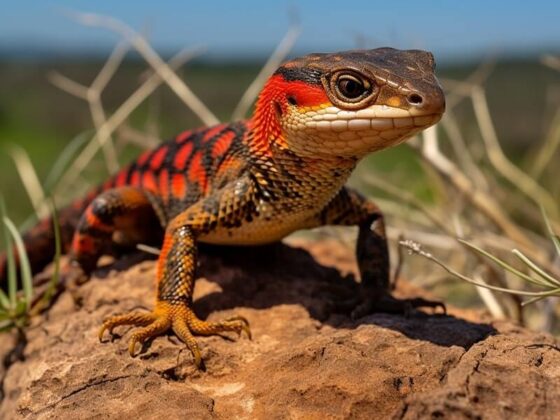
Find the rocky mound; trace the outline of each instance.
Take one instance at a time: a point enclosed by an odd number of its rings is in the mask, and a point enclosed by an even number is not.
[[[123,337],[100,344],[95,336],[104,316],[140,307],[150,307],[153,301],[154,261],[144,261],[129,268],[133,260],[122,261],[100,272],[78,290],[78,302],[66,291],[49,313],[28,331],[26,347],[14,350],[14,336],[1,335],[0,354],[5,363],[0,368],[0,418],[303,418],[307,419],[346,418],[555,418],[560,412],[560,347],[553,337],[528,331],[505,322],[484,322],[477,314],[455,311],[448,315],[415,314],[409,317],[376,313],[354,322],[344,315],[330,313],[329,296],[333,285],[339,285],[339,293],[353,293],[353,253],[332,240],[305,244],[306,249],[285,245],[253,249],[208,249],[202,255],[201,276],[196,287],[196,309],[199,315],[213,319],[239,314],[250,320],[254,339],[199,338],[207,371],[196,371],[189,354],[174,336],[156,338],[134,359],[127,354],[128,327],[117,330]],[[419,294],[403,282],[397,291],[401,296]]]

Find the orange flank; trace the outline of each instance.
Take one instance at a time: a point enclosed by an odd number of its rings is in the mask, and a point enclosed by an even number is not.
[[[152,170],[158,170],[161,166],[164,160],[168,150],[168,146],[163,146],[155,153],[150,161],[150,166]]]
[[[184,143],[178,151],[175,157],[173,162],[176,169],[181,171],[185,169],[186,163],[192,152],[193,147],[193,143]]]

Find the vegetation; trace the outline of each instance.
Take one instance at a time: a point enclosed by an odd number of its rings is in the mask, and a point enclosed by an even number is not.
[[[0,216],[2,236],[5,249],[11,249],[15,246],[17,254],[7,253],[7,294],[0,288],[0,332],[7,331],[16,328],[21,334],[24,328],[29,324],[31,317],[48,306],[55,292],[59,279],[59,275],[61,248],[60,234],[56,217],[56,211],[52,203],[51,210],[54,216],[55,248],[54,269],[50,281],[44,291],[38,296],[34,293],[33,278],[30,265],[22,238],[12,220],[8,218],[3,198],[0,202]],[[16,265],[16,256],[19,263]],[[19,265],[19,274],[17,271]]]
[[[560,141],[560,65],[555,56],[536,59],[486,60],[481,63],[440,65],[439,75],[447,92],[448,110],[440,125],[406,144],[366,158],[350,182],[375,197],[388,216],[396,267],[409,279],[429,288],[448,302],[465,306],[483,304],[495,316],[516,319],[534,328],[560,331],[558,300],[540,299],[525,310],[519,297],[495,292],[499,290],[524,287],[523,280],[546,288],[545,293],[558,294],[557,234],[560,220],[558,170],[553,164]],[[229,120],[240,98],[260,69],[263,63],[216,63],[195,61],[183,69],[181,65],[191,57],[193,51],[182,52],[165,64],[137,34],[115,20],[110,28],[124,37],[106,63],[90,60],[54,62],[0,62],[0,147],[8,153],[0,154],[0,187],[17,224],[25,223],[27,216],[48,213],[45,197],[53,195],[59,203],[81,193],[144,149],[178,132],[212,120]],[[17,293],[12,283],[7,296],[1,296],[0,319],[22,326],[30,309],[28,276],[22,263],[22,292]],[[422,243],[449,272],[434,270],[433,261],[408,258],[405,264],[397,242],[404,237],[404,244]],[[295,34],[292,29],[265,69],[282,58]],[[452,281],[450,274],[466,273],[469,279],[494,291]],[[88,15],[85,24],[107,26],[103,18]],[[12,223],[5,218],[12,240],[19,243]],[[141,56],[123,60],[130,48]],[[550,217],[543,228],[541,206]],[[336,230],[336,234],[344,241],[349,233]]]

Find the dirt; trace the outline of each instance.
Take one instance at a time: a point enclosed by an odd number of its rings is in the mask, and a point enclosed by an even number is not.
[[[263,248],[231,249],[207,249],[201,254],[201,277],[195,288],[195,308],[200,316],[215,319],[240,314],[250,320],[254,338],[199,337],[206,370],[201,372],[194,368],[191,355],[172,335],[159,337],[144,346],[140,355],[132,359],[126,351],[130,328],[116,330],[121,336],[99,344],[96,334],[104,317],[136,308],[150,308],[153,302],[154,261],[132,257],[102,269],[73,295],[65,291],[47,315],[37,320],[27,332],[27,344],[15,349],[15,336],[1,335],[0,418],[186,418],[329,419],[422,418],[553,419],[560,413],[560,349],[558,341],[550,335],[535,333],[506,322],[497,322],[476,311],[451,310],[448,315],[417,313],[410,316],[373,314],[353,322],[346,315],[332,313],[333,289],[338,297],[355,292],[353,253],[332,239],[319,242],[292,241],[290,246],[281,244]],[[422,292],[405,282],[399,282],[398,296],[416,296]]]

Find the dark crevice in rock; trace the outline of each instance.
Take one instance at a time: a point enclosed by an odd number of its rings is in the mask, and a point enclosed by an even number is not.
[[[24,353],[28,342],[24,331],[20,329],[16,329],[16,335],[15,346],[6,354],[2,361],[4,373],[0,378],[0,405],[4,398],[5,394],[4,385],[4,381],[6,377],[11,366],[15,363],[19,361],[24,361],[25,357]]]
[[[59,404],[68,399],[74,396],[91,388],[110,383],[133,377],[142,377],[142,375],[125,375],[121,376],[94,381],[83,385],[62,396],[61,398],[54,402],[36,411],[29,412],[34,415],[38,415],[50,409],[54,408]]]

